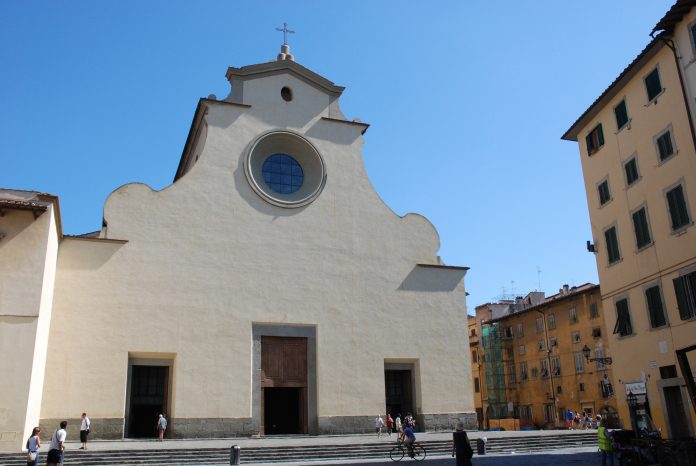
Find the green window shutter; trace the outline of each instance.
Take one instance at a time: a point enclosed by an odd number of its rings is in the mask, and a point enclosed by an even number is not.
[[[654,328],[662,326],[666,324],[659,286],[655,286],[645,290],[646,299],[647,301],[651,325]]]
[[[602,125],[601,123],[597,126],[599,144],[600,148],[603,144],[604,146],[604,139]]]
[[[690,315],[686,293],[686,288],[685,277],[679,277],[673,280],[678,306],[680,317],[683,321],[689,319]]]
[[[592,133],[591,133],[586,136],[586,144],[588,155],[592,155],[593,151],[592,150]]]

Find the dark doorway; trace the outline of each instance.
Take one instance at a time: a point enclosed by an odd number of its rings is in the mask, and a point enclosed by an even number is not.
[[[301,426],[304,388],[287,388],[280,387],[276,388],[264,388],[264,423],[266,435],[291,434],[295,434],[302,431]]]
[[[395,370],[385,369],[385,396],[387,412],[391,413],[394,418],[398,413],[404,418],[408,412],[415,414],[413,403],[412,376],[411,370]]]
[[[261,418],[262,422],[261,429],[264,435],[285,434],[305,434],[308,430],[307,401],[307,337],[283,337],[261,336],[261,381],[262,401]]]
[[[134,438],[157,437],[156,427],[159,414],[164,414],[166,410],[168,393],[168,386],[169,366],[144,366],[132,365],[131,370],[129,415],[128,424],[128,436]]]
[[[670,435],[671,439],[684,439],[690,436],[688,423],[680,386],[663,387]]]

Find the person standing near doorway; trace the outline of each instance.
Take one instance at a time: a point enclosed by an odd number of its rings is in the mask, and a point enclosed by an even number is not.
[[[66,438],[66,433],[65,429],[67,426],[67,421],[62,421],[58,429],[55,430],[51,438],[51,442],[47,456],[47,466],[58,466],[63,463],[64,445]]]
[[[402,436],[402,426],[401,415],[399,412],[395,420],[395,427],[397,435],[397,436],[400,440]]]
[[[88,435],[90,431],[90,426],[91,422],[87,416],[86,413],[82,413],[81,418],[82,418],[80,430],[80,440],[82,443],[81,449],[87,449],[87,441]]]
[[[380,414],[375,419],[375,427],[378,438],[381,436],[381,432],[383,427],[385,426],[384,421]]]
[[[394,420],[391,416],[389,412],[387,415],[386,424],[388,435],[390,437],[391,437],[393,428],[394,426]]]
[[[159,416],[157,424],[157,428],[159,440],[161,442],[163,442],[164,433],[165,433],[167,426],[167,421],[164,415],[163,414],[159,414]]]

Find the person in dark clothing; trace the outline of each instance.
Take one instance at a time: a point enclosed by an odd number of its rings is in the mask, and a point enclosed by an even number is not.
[[[456,452],[456,466],[472,466],[472,462],[471,459],[473,455],[473,449],[472,449],[466,432],[464,429],[463,423],[459,422],[456,426],[456,429],[453,433],[453,445],[452,456],[454,457]]]

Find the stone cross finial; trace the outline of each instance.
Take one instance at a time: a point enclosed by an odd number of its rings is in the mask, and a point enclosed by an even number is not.
[[[293,34],[291,33],[295,33],[295,31],[289,30],[285,21],[283,24],[283,28],[276,28],[276,30],[284,33],[284,45],[288,45],[287,37],[288,33]]]

